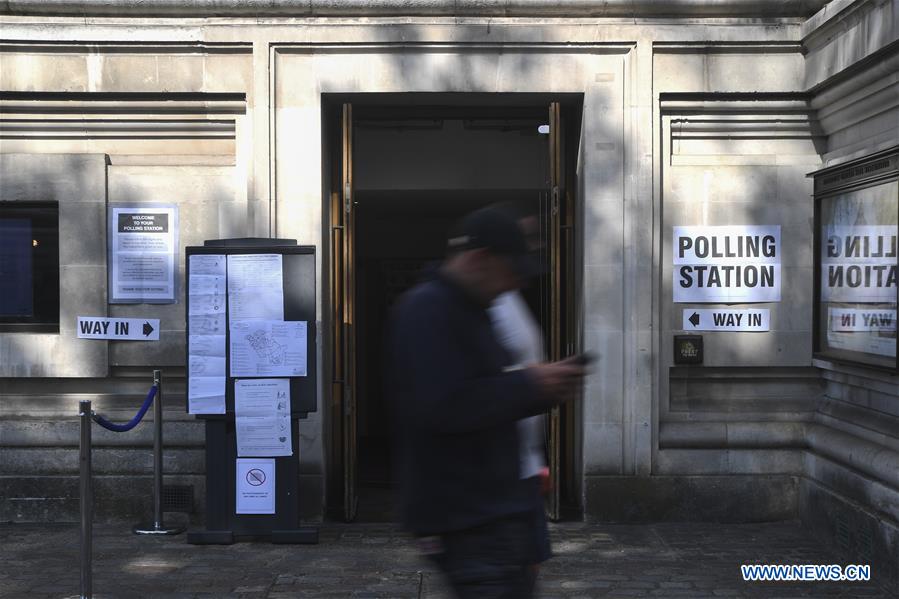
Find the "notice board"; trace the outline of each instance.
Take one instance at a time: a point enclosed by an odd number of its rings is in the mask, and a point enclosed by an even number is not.
[[[274,542],[317,542],[317,529],[299,527],[299,503],[304,500],[303,490],[298,488],[299,460],[298,421],[317,409],[316,358],[316,294],[315,249],[289,240],[250,238],[206,241],[203,247],[186,247],[187,411],[206,421],[206,529],[189,531],[189,543],[227,543],[243,540],[270,540]],[[247,412],[248,408],[264,408],[271,397],[271,415]]]

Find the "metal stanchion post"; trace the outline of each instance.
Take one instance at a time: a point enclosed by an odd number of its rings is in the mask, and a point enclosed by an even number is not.
[[[81,522],[80,530],[81,538],[81,562],[80,583],[81,599],[88,599],[92,598],[92,526],[93,506],[92,483],[91,444],[91,401],[79,401],[80,434],[80,455],[79,459],[80,471],[80,500]]]
[[[141,524],[133,526],[133,533],[138,534],[175,535],[184,531],[184,527],[166,527],[163,520],[162,491],[163,458],[162,454],[163,446],[163,394],[161,376],[161,370],[153,370],[154,384],[157,390],[154,402],[154,479],[153,483],[154,509],[153,523],[149,524]]]

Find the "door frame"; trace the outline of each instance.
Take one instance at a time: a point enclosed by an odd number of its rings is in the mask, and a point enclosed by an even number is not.
[[[583,266],[577,246],[583,243],[583,233],[576,226],[581,198],[577,198],[576,168],[584,100],[582,93],[428,93],[411,92],[384,94],[322,94],[324,199],[323,213],[328,219],[323,225],[326,241],[325,272],[329,272],[325,312],[331,320],[324,343],[327,370],[325,441],[326,463],[326,512],[331,519],[355,520],[356,508],[357,430],[354,385],[355,356],[354,269],[354,233],[352,171],[353,109],[360,106],[370,110],[399,110],[408,115],[416,107],[429,114],[464,115],[467,110],[495,109],[497,115],[522,109],[546,109],[551,129],[549,137],[550,180],[547,191],[550,217],[550,258],[555,266],[550,293],[550,311],[559,318],[551,318],[545,327],[547,356],[555,360],[578,352],[584,326],[577,305]],[[546,507],[553,520],[582,512],[581,481],[581,413],[579,403],[549,412],[547,441],[550,446],[548,458],[555,490]],[[567,244],[567,258],[560,258],[559,251]],[[558,317],[563,302],[565,313]]]

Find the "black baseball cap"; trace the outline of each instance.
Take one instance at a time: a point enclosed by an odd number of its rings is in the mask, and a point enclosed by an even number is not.
[[[489,206],[472,212],[463,218],[456,227],[448,240],[448,249],[450,253],[474,249],[483,248],[496,255],[504,256],[510,259],[517,274],[522,277],[527,278],[537,275],[541,272],[538,256],[529,249],[525,235],[512,214],[495,206]]]

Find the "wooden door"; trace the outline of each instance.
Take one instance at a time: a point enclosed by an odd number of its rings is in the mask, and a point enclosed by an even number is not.
[[[548,358],[553,361],[562,359],[574,353],[575,323],[573,302],[574,262],[574,190],[567,180],[565,164],[565,124],[560,102],[552,102],[549,107],[549,182],[547,216],[549,225],[548,246],[549,276],[548,327]],[[548,420],[548,454],[552,491],[548,499],[547,509],[551,519],[558,520],[561,515],[561,501],[562,483],[575,474],[571,468],[573,447],[569,438],[563,438],[563,430],[572,431],[574,407],[567,405],[551,409]]]
[[[343,475],[343,517],[348,522],[355,519],[358,501],[357,492],[357,412],[355,386],[356,358],[355,321],[355,263],[353,185],[353,125],[351,104],[344,104],[341,109],[340,120],[341,143],[339,165],[339,189],[331,193],[330,219],[331,227],[331,257],[332,337],[334,348],[332,355],[332,397],[339,398],[340,405]]]

